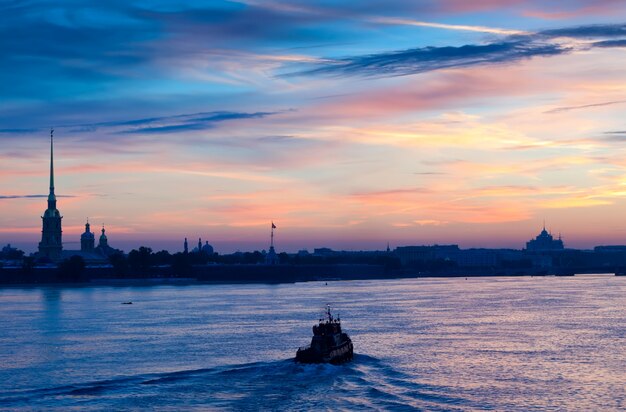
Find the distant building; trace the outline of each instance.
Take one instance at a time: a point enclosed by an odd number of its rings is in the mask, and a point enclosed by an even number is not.
[[[18,249],[11,246],[10,242],[9,244],[8,244],[2,248],[0,252],[3,256],[6,255],[14,254],[18,252]]]
[[[7,245],[3,247],[0,251],[0,267],[3,263],[11,265],[12,264],[19,264],[23,260],[24,252],[16,248],[11,246],[11,244],[7,244]]]
[[[494,249],[474,248],[476,249],[459,250],[459,253],[453,259],[459,267],[494,267],[498,265],[499,261],[499,250]]]
[[[552,255],[546,254],[528,254],[527,256],[530,260],[533,267],[545,269],[550,268],[554,266],[554,259]]]
[[[269,250],[265,256],[265,263],[270,265],[274,265],[279,263],[279,258],[275,251],[274,247],[272,246],[271,245]]]
[[[526,249],[529,251],[555,251],[564,249],[564,245],[562,240],[559,235],[559,239],[554,239],[552,235],[546,230],[544,225],[543,229],[538,236],[534,239],[532,239],[526,243]]]
[[[95,246],[95,237],[94,233],[90,231],[90,225],[87,220],[85,227],[85,232],[81,236],[80,240],[81,244],[81,252],[94,252]]]
[[[201,251],[203,253],[207,255],[211,255],[214,253],[214,249],[209,243],[208,245],[208,241],[205,241],[205,244],[202,246]]]
[[[313,256],[318,257],[326,258],[335,257],[347,258],[352,257],[357,258],[370,257],[383,256],[391,254],[391,250],[334,250],[325,246],[320,248],[314,248]],[[297,253],[300,255],[300,252]]]
[[[101,235],[99,238],[98,246],[95,248],[95,234],[90,229],[90,225],[87,221],[85,225],[85,232],[80,236],[81,246],[81,250],[63,250],[61,254],[61,259],[67,259],[73,256],[79,256],[88,264],[108,264],[109,262],[108,257],[117,253],[121,253],[123,252],[110,246],[105,232],[104,224],[101,230]]]
[[[327,247],[323,247],[321,248],[314,248],[314,252],[312,253],[316,256],[320,256],[325,257],[336,255],[338,253]]]
[[[62,233],[61,222],[62,218],[56,204],[56,200],[54,182],[53,151],[53,130],[51,130],[50,139],[50,178],[49,193],[47,201],[48,206],[42,217],[42,239],[38,247],[39,252],[38,255],[39,258],[46,258],[55,261],[61,259],[62,247]]]
[[[609,245],[605,246],[598,246],[594,247],[594,251],[598,253],[626,253],[626,246],[624,245]]]
[[[400,260],[403,265],[413,262],[439,260],[449,260],[456,261],[459,254],[460,250],[458,245],[433,245],[431,246],[403,246],[395,248],[394,253]]]
[[[103,224],[101,231],[101,236],[99,237],[99,241],[98,245],[95,250],[104,256],[108,257],[116,253],[122,252],[108,245],[108,239],[105,233],[105,228]]]
[[[192,251],[192,253],[202,253],[207,255],[211,255],[214,253],[214,249],[212,245],[210,245],[207,240],[203,246],[202,242],[200,237],[198,240],[197,247],[195,247]],[[188,247],[187,238],[185,238],[184,245],[184,252],[188,254]]]

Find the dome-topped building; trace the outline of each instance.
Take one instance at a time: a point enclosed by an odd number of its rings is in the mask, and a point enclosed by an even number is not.
[[[545,251],[564,250],[564,245],[560,235],[558,239],[554,239],[552,235],[546,229],[544,224],[543,228],[539,235],[534,239],[532,239],[526,243],[526,249],[529,251]]]
[[[197,246],[192,249],[191,253],[196,253],[210,255],[215,254],[213,246],[208,243],[206,240],[204,246],[200,237],[198,240]],[[184,245],[184,252],[188,254],[188,245],[187,238],[185,238]]]
[[[107,257],[120,252],[120,251],[108,245],[108,237],[107,237],[104,225],[103,224],[101,231],[101,236],[100,234],[98,245],[95,250],[103,255]]]
[[[95,237],[94,233],[90,231],[90,225],[88,221],[85,225],[85,232],[81,236],[80,240],[81,244],[81,252],[93,252],[95,248]]]
[[[95,235],[91,230],[88,220],[85,225],[85,230],[80,237],[81,250],[63,250],[62,243],[62,234],[61,223],[62,217],[57,207],[57,201],[55,193],[54,175],[53,129],[50,133],[50,175],[49,194],[47,198],[48,206],[42,217],[42,238],[38,248],[39,250],[36,256],[40,261],[51,261],[56,262],[76,256],[82,257],[87,264],[104,264],[108,263],[108,257],[116,253],[122,252],[109,246],[107,237],[103,226],[99,242],[97,247],[95,247]]]
[[[99,239],[99,247],[108,247],[108,239],[105,233],[105,228],[103,224],[101,231],[101,235]]]
[[[208,241],[205,241],[205,243],[202,247],[201,249],[202,253],[204,253],[208,255],[212,255],[214,253],[214,249],[209,243],[208,245]]]
[[[85,225],[85,231],[80,235],[81,250],[63,250],[61,256],[62,259],[66,259],[75,256],[80,256],[87,264],[96,265],[108,264],[110,256],[117,253],[121,253],[123,252],[110,246],[103,225],[98,244],[95,248],[95,233],[91,231],[91,227],[88,221]]]

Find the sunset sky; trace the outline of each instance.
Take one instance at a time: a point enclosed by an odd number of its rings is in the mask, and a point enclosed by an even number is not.
[[[566,247],[584,248],[602,244],[626,244],[626,3],[621,0],[565,0],[557,2],[512,0],[340,1],[196,1],[174,0],[76,1],[8,1],[0,3],[0,244],[11,243],[29,252],[36,250],[48,190],[49,128],[55,127],[56,192],[64,226],[64,249],[76,249],[87,217],[96,229],[104,222],[111,245],[127,250],[142,245],[180,251],[183,238],[208,240],[219,253],[268,248],[270,221],[275,221],[278,252],[325,246],[340,249],[383,249],[387,246],[456,243],[463,247],[521,247],[541,230],[542,222],[556,235],[562,233]]]

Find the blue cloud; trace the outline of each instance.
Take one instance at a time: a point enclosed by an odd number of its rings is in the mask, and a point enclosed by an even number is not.
[[[400,76],[420,73],[447,68],[471,66],[512,62],[537,56],[549,56],[567,53],[569,49],[555,44],[533,43],[521,41],[506,41],[504,42],[481,45],[466,45],[459,47],[430,47],[352,57],[336,60],[326,65],[311,70],[287,75],[313,75],[320,74],[324,75],[377,77],[390,76]]]
[[[154,134],[169,133],[183,131],[188,131],[208,129],[214,127],[210,124],[202,123],[188,123],[184,124],[180,124],[163,126],[147,127],[135,129],[131,129],[118,132],[116,133],[120,134]]]
[[[150,117],[117,121],[111,121],[91,123],[56,125],[57,130],[66,129],[67,132],[80,134],[94,131],[101,128],[108,129],[116,134],[151,134],[168,133],[180,131],[200,130],[213,128],[215,123],[234,120],[251,119],[259,119],[279,113],[277,112],[243,112],[216,111],[212,112],[201,112],[189,114],[182,114],[167,116]],[[48,128],[9,128],[0,130],[0,134],[24,134],[44,131]]]
[[[163,122],[170,123],[162,125],[128,129],[117,132],[119,134],[149,134],[168,133],[182,131],[200,130],[213,128],[215,123],[233,120],[263,118],[276,113],[270,112],[257,112],[253,113],[233,112],[211,112],[209,113],[199,113],[192,115],[181,115],[156,118],[142,119],[131,121],[119,122],[120,125],[143,125]],[[116,123],[108,123],[113,127]]]
[[[605,24],[603,25],[590,25],[570,27],[546,30],[539,32],[539,35],[549,37],[560,37],[583,38],[595,38],[618,37],[626,37],[626,24]]]
[[[618,37],[626,37],[626,24],[608,24],[606,25],[589,25],[546,30],[534,34],[506,36],[502,41],[485,44],[469,44],[457,47],[426,47],[349,57],[340,59],[325,59],[324,63],[318,64],[314,68],[286,74],[285,77],[308,75],[383,77],[408,75],[450,68],[505,63],[509,63],[538,56],[546,57],[569,53],[574,49],[551,41],[558,37],[565,37],[587,39],[609,38],[610,39],[592,43],[590,47],[625,47],[626,39],[614,39]]]
[[[607,40],[595,42],[591,45],[594,47],[606,48],[621,47],[626,47],[626,39],[619,39],[617,40]]]
[[[342,32],[329,25],[322,30],[315,30],[317,24],[324,22],[327,17],[303,13],[291,13],[275,9],[227,1],[197,2],[174,2],[168,5],[134,0],[125,1],[89,2],[68,1],[54,4],[42,1],[16,2],[0,5],[0,74],[4,80],[0,96],[20,98],[33,96],[60,99],[67,95],[78,96],[102,92],[121,80],[155,79],[160,76],[167,76],[167,67],[161,67],[157,63],[168,57],[171,61],[213,48],[239,50],[262,45],[273,47],[291,46],[298,41],[304,42],[325,40],[330,36],[337,40]]]

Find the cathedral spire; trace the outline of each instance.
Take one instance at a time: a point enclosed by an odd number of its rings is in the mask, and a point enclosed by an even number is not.
[[[56,200],[54,184],[54,174],[53,151],[53,135],[55,129],[51,128],[50,133],[50,183],[48,201],[48,209],[56,209]]]
[[[54,172],[53,137],[54,129],[50,128],[50,181],[49,194],[47,200],[47,207],[42,217],[42,239],[39,245],[39,253],[40,257],[49,259],[53,261],[61,259],[62,251],[62,224],[61,226],[62,217],[57,208],[57,201],[54,190]]]

